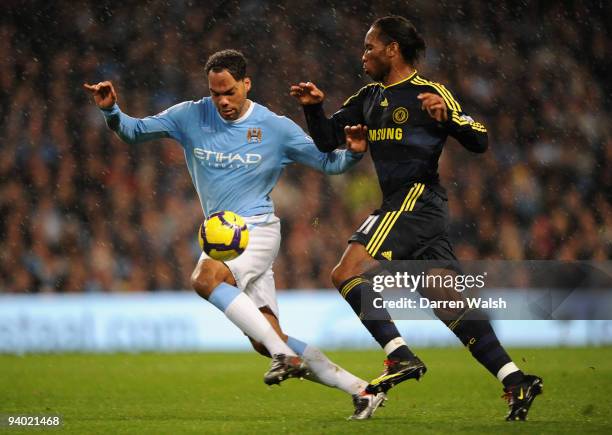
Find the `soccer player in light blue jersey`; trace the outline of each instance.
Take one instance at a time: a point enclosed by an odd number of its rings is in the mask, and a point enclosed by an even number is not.
[[[246,98],[252,84],[246,73],[246,61],[242,53],[234,50],[224,50],[211,55],[205,66],[211,96],[178,104],[154,116],[138,119],[124,114],[117,104],[117,96],[111,82],[106,81],[84,87],[91,92],[109,127],[124,141],[131,144],[162,138],[173,138],[182,145],[189,172],[199,197],[205,217],[219,211],[230,210],[244,217],[250,229],[249,243],[244,253],[234,260],[223,262],[215,260],[202,253],[191,279],[192,285],[197,293],[221,310],[225,316],[246,334],[257,351],[272,358],[271,366],[264,376],[264,383],[274,384],[291,377],[305,377],[352,394],[355,411],[351,419],[367,419],[385,399],[384,393],[368,394],[364,390],[368,383],[334,364],[318,349],[285,334],[280,327],[272,267],[280,245],[280,223],[269,195],[286,165],[295,162],[304,164],[328,174],[337,174],[346,171],[360,160],[365,149],[352,148],[325,153],[320,152],[302,129],[289,119],[275,114],[265,107]]]

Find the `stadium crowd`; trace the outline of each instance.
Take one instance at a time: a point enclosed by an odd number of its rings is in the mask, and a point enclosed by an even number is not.
[[[0,292],[79,292],[186,289],[199,252],[195,233],[203,216],[184,163],[181,147],[170,140],[127,146],[104,126],[103,118],[80,84],[110,79],[118,89],[121,108],[133,117],[154,114],[176,103],[209,95],[202,67],[208,55],[222,48],[238,48],[246,54],[254,85],[250,97],[305,126],[302,110],[288,94],[289,84],[310,79],[326,92],[328,114],[367,82],[360,65],[363,37],[374,17],[394,12],[412,18],[429,46],[418,71],[427,78],[447,84],[471,115],[489,127],[490,152],[473,156],[451,140],[447,144],[439,169],[450,198],[451,233],[459,259],[610,259],[612,255],[612,131],[610,122],[612,77],[611,6],[591,7],[589,2],[529,2],[530,6],[516,6],[516,2],[456,1],[450,6],[422,0],[405,5],[393,1],[307,2],[288,0],[277,2],[216,2],[216,6],[198,6],[198,2],[149,0],[116,2],[84,1],[77,2],[8,1],[0,23]],[[283,244],[275,268],[278,288],[331,288],[329,274],[345,247],[347,238],[377,205],[381,194],[369,158],[345,175],[329,177],[299,166],[289,167],[273,194],[283,225]]]

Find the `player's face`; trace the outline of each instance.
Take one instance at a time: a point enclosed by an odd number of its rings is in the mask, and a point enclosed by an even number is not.
[[[375,81],[383,81],[384,77],[388,75],[390,68],[390,60],[387,54],[387,45],[379,37],[379,30],[375,27],[370,28],[365,37],[364,46],[364,52],[362,58],[362,64],[365,73]]]
[[[236,81],[229,71],[223,70],[220,72],[215,72],[211,70],[208,75],[210,93],[213,101],[221,117],[227,120],[235,120],[241,117],[249,107],[246,103],[247,94],[251,87],[250,79],[246,78]]]

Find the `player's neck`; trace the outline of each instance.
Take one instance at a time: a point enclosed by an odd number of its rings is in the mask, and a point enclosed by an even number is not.
[[[389,86],[395,84],[404,80],[408,77],[415,73],[415,69],[408,65],[402,65],[400,66],[392,66],[388,75],[384,79],[382,83],[385,86]]]
[[[237,118],[237,119],[241,119],[248,111],[252,103],[249,99],[246,99],[240,112]]]

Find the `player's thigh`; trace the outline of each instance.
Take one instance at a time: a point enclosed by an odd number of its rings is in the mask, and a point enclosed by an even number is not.
[[[363,244],[355,241],[351,241],[342,256],[339,263],[332,271],[332,280],[335,286],[338,288],[347,280],[355,276],[369,273],[378,268],[379,262],[373,259],[366,250]]]

